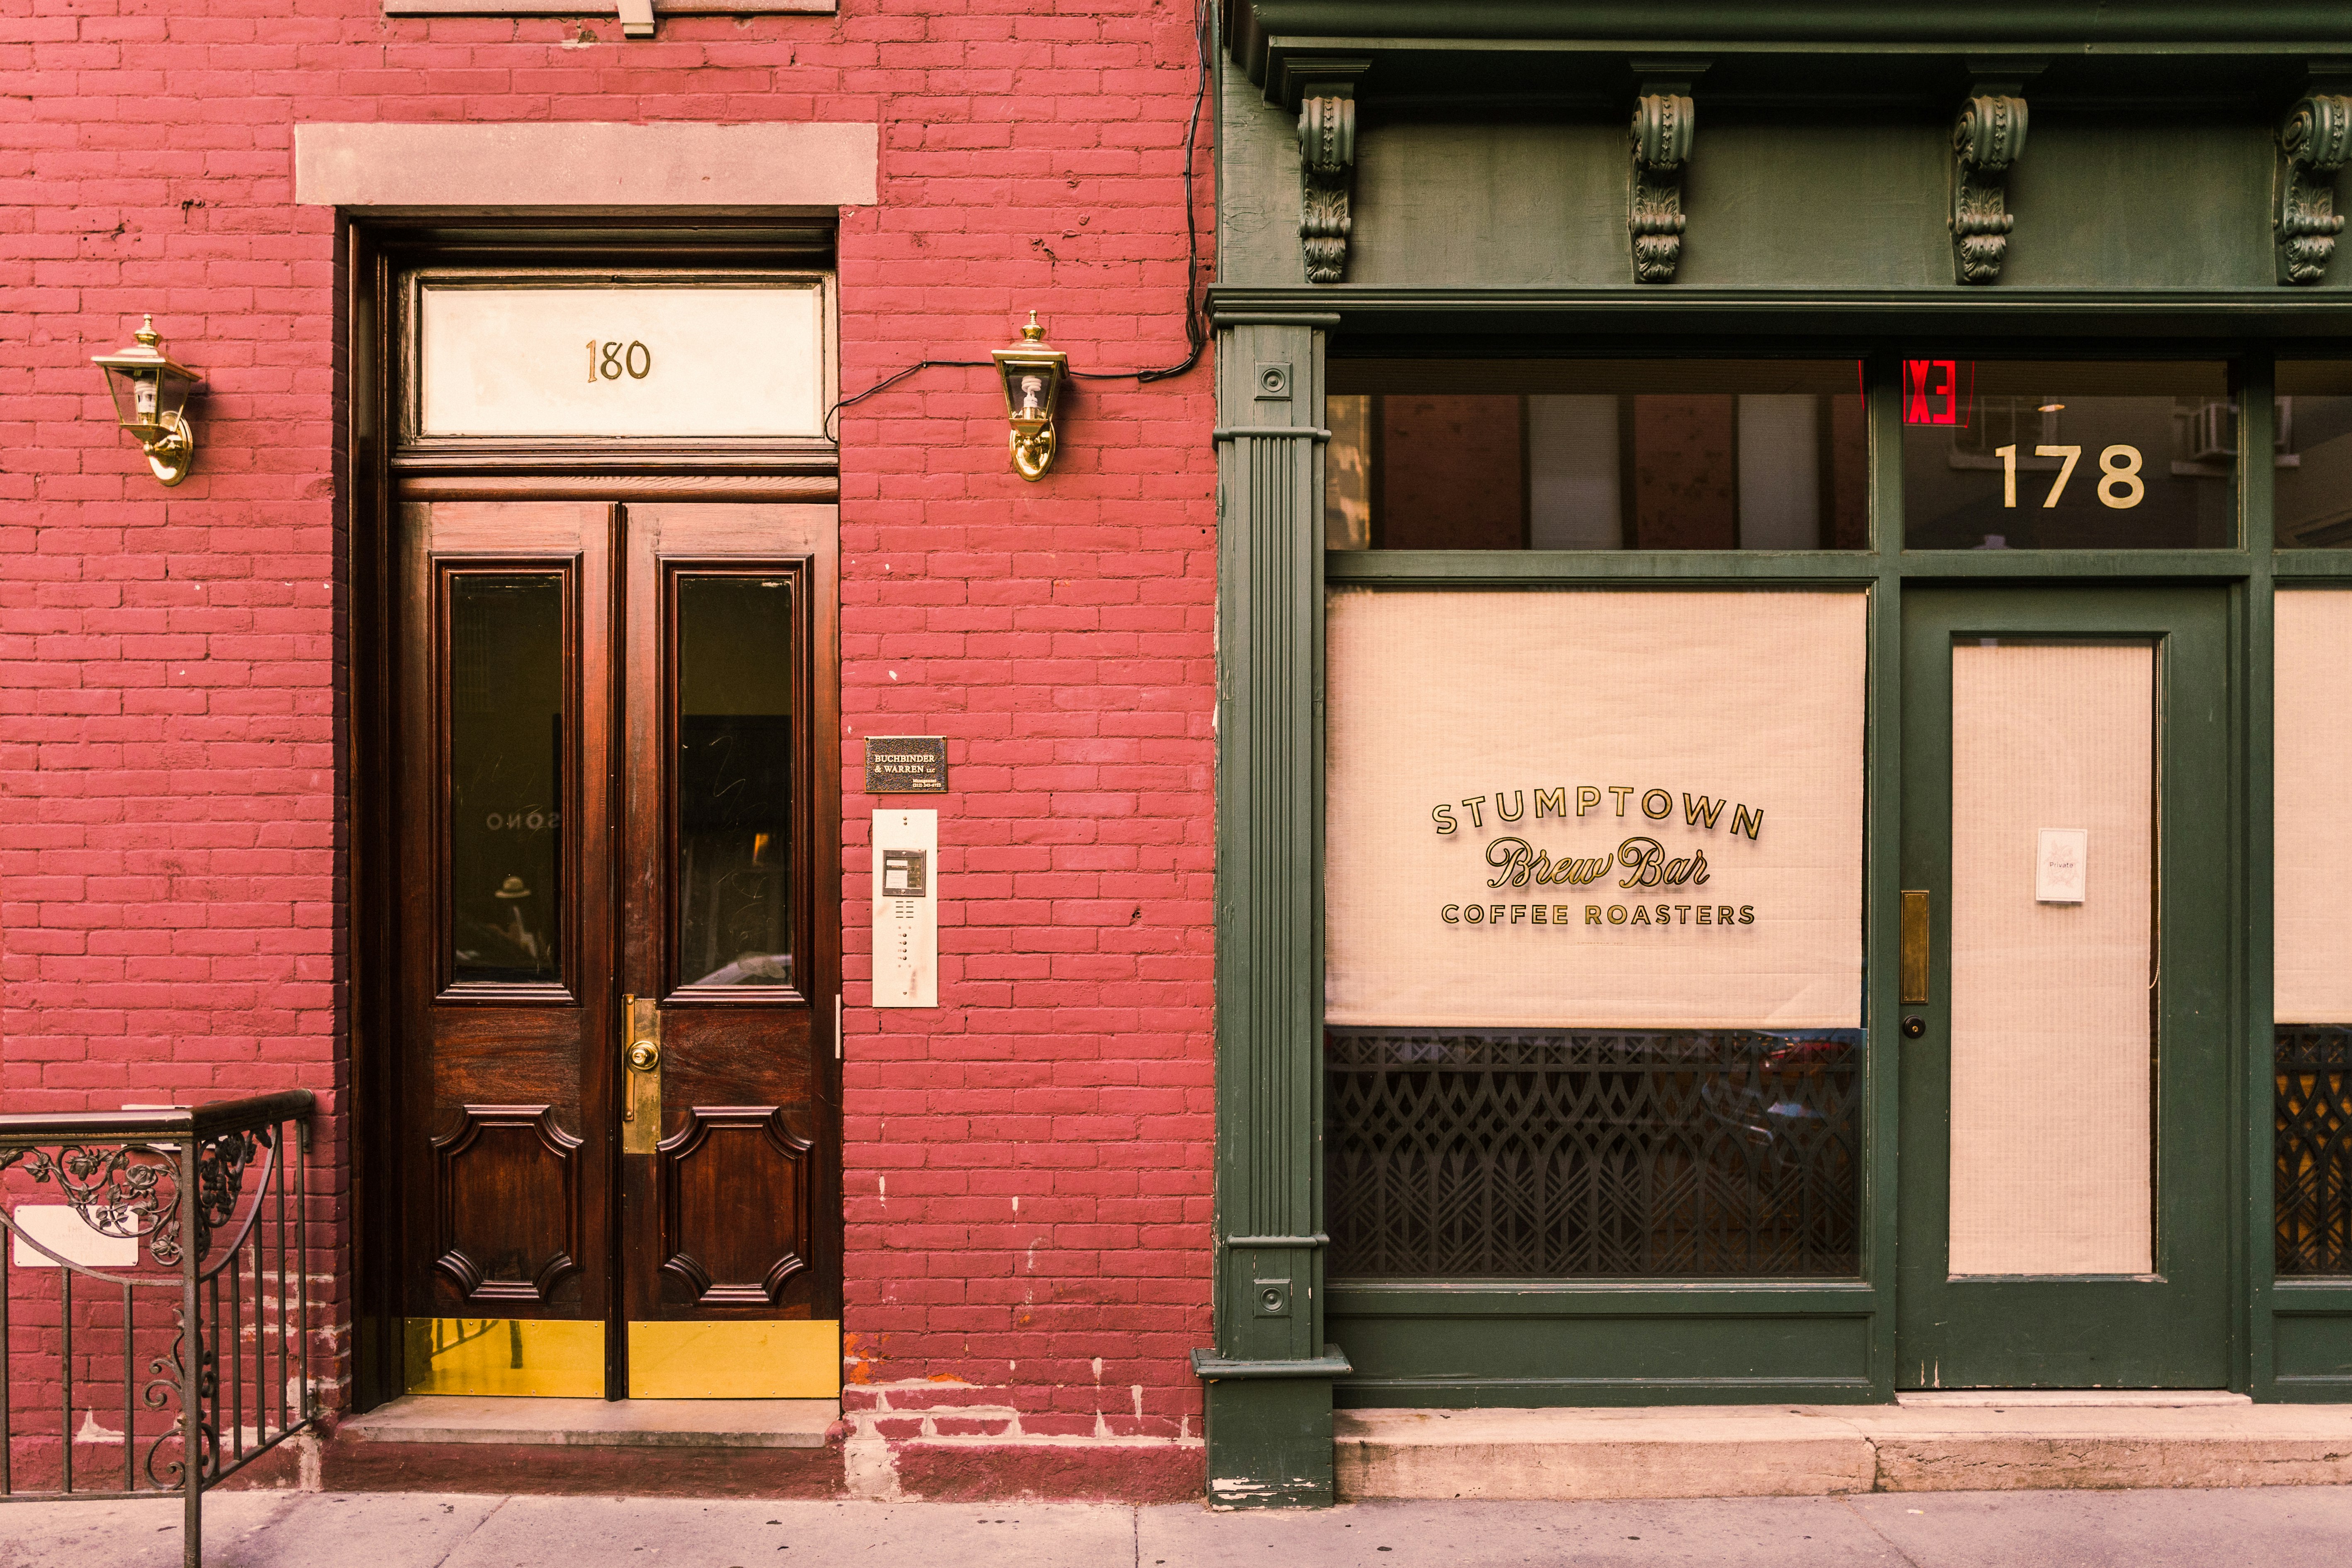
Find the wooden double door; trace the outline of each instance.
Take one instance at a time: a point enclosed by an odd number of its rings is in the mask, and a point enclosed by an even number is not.
[[[835,1005],[838,969],[835,514],[831,507],[678,501],[411,502],[400,510],[396,618],[397,1130],[405,1384],[414,1391],[580,1396],[820,1396],[837,1392],[840,1226]]]

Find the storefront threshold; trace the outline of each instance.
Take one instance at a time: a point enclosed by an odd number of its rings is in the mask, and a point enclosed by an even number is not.
[[[782,1448],[824,1447],[827,1427],[839,1418],[839,1401],[831,1399],[625,1400],[409,1395],[341,1424],[338,1434],[380,1443],[669,1447]]]
[[[2229,1487],[2352,1483],[2352,1405],[2255,1405],[2237,1394],[2123,1394],[2092,1393],[1934,1395],[1889,1406],[1686,1406],[1599,1409],[1363,1409],[1335,1412],[1335,1482],[1340,1499],[1472,1499],[1536,1500],[1827,1495],[1879,1491]]]
[[[335,1491],[514,1492],[550,1495],[837,1497],[845,1490],[845,1471],[838,1403],[833,1399],[654,1400],[410,1395],[337,1424],[330,1438],[303,1447],[290,1474],[264,1478],[260,1483]]]

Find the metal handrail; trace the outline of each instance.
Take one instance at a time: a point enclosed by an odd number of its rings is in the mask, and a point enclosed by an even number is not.
[[[26,1491],[15,1486],[16,1428],[10,1380],[0,1375],[0,1502],[177,1495],[184,1500],[184,1563],[199,1568],[202,1492],[313,1424],[309,1309],[307,1157],[315,1096],[296,1089],[175,1109],[0,1115],[0,1176],[13,1172],[59,1193],[90,1232],[143,1250],[151,1267],[81,1264],[29,1233],[0,1205],[0,1368],[11,1367],[19,1352],[10,1332],[18,1245],[58,1271],[58,1487]],[[77,1310],[77,1278],[119,1291],[121,1485],[99,1489],[76,1484],[77,1412],[94,1424],[101,1404],[76,1404],[78,1381],[74,1335],[107,1329],[89,1291]],[[140,1301],[177,1287],[169,1353],[151,1356],[143,1385],[135,1378]],[[178,1401],[170,1426],[146,1430],[145,1487],[140,1484],[141,1412],[161,1413]],[[251,1306],[251,1437],[247,1426],[247,1305]],[[277,1291],[273,1334],[268,1259],[274,1251]],[[269,1376],[273,1337],[276,1348],[275,1413]]]

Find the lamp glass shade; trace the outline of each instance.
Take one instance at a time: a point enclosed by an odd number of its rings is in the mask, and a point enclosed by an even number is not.
[[[189,396],[201,378],[198,374],[172,361],[162,351],[150,317],[131,347],[92,358],[105,373],[120,426],[144,443],[161,440],[183,426],[183,414]]]

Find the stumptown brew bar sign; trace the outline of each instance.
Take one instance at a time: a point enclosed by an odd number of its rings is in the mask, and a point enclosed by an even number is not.
[[[1412,590],[1349,588],[1331,593],[1327,617],[1325,1018],[1330,1026],[1421,1028],[1809,1029],[1860,1026],[1864,671],[1868,603],[1864,594],[1798,590]]]
[[[1484,861],[1493,871],[1484,887],[1505,894],[1607,884],[1641,900],[1647,892],[1700,898],[1699,902],[1585,902],[1580,906],[1564,903],[1479,900],[1443,904],[1438,916],[1445,924],[1621,927],[1727,927],[1755,923],[1754,905],[1713,902],[1723,889],[1709,888],[1711,871],[1704,846],[1670,846],[1647,833],[1633,833],[1599,854],[1578,853],[1582,845],[1569,845],[1559,856],[1515,832],[1497,836],[1486,844]],[[1436,805],[1430,814],[1441,837],[1486,828],[1490,807],[1498,826],[1525,822],[1531,795],[1537,830],[1549,816],[1568,822],[1571,785],[1495,792]],[[1601,810],[1603,791],[1614,798],[1614,816],[1626,817],[1628,801],[1638,794],[1640,816],[1670,823],[1677,812],[1675,793],[1655,787],[1579,784],[1572,787],[1576,819]],[[1679,796],[1684,826],[1714,831],[1724,819],[1727,799],[1685,791]],[[1763,812],[1742,804],[1731,806],[1729,832],[1755,839],[1761,833]]]

